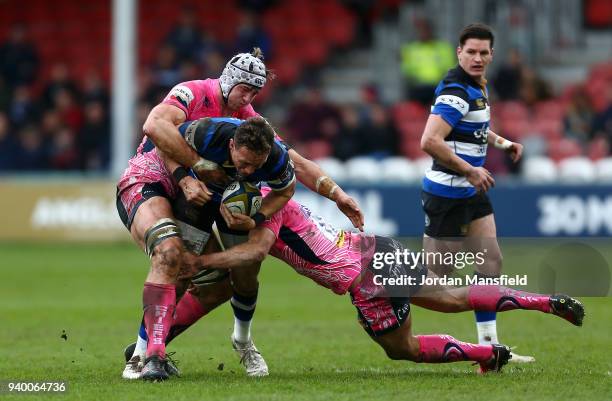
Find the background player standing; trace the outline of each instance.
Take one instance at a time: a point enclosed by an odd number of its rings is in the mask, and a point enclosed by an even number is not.
[[[523,146],[505,139],[489,130],[490,110],[485,75],[493,56],[494,36],[490,27],[477,23],[466,27],[461,31],[457,50],[458,66],[448,71],[447,76],[437,85],[433,107],[422,136],[421,148],[434,158],[432,167],[427,171],[423,180],[422,203],[426,217],[424,237],[424,248],[427,252],[458,251],[467,248],[476,250],[487,249],[486,263],[478,267],[477,274],[484,276],[498,276],[502,267],[502,256],[496,237],[496,228],[492,206],[486,193],[495,183],[491,173],[484,167],[488,145],[492,145],[507,152],[515,163],[521,158]],[[495,312],[477,312],[476,316],[479,344],[498,343]],[[532,362],[533,358],[514,355],[513,361]],[[446,266],[429,266],[440,274]]]

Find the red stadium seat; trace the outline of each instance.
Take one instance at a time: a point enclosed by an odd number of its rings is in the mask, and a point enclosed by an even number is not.
[[[556,162],[558,162],[566,158],[580,156],[583,154],[582,148],[579,143],[572,139],[566,138],[561,138],[563,139],[549,141],[548,156]]]
[[[311,141],[303,144],[303,148],[307,158],[312,160],[325,158],[331,156],[333,150],[331,145],[329,141],[318,140],[316,141]]]
[[[586,23],[590,26],[596,28],[609,28],[612,24],[612,3],[608,0],[586,0],[584,7],[584,15]]]
[[[565,108],[564,104],[560,101],[555,99],[551,99],[551,100],[539,102],[535,105],[535,114],[536,118],[550,119],[557,120],[562,120],[565,114]]]
[[[403,120],[414,120],[425,121],[428,117],[428,110],[421,104],[417,102],[407,101],[396,104],[393,109],[393,114],[396,124]]]
[[[541,134],[549,140],[561,139],[563,135],[563,122],[559,119],[554,119],[540,118],[535,120],[533,124],[534,131]]]
[[[300,53],[301,59],[305,64],[313,66],[317,66],[323,64],[326,58],[328,53],[328,48],[321,41],[315,40],[309,40],[302,44]]]
[[[604,110],[609,104],[607,94],[608,89],[612,84],[604,79],[599,78],[595,80],[590,81],[585,85],[585,89],[592,103],[595,110],[599,112]]]
[[[601,137],[599,137],[592,140],[587,149],[587,156],[592,160],[598,160],[607,157],[610,152],[610,145],[606,139]]]
[[[500,121],[501,129],[502,130],[498,133],[502,136],[512,140],[519,141],[524,137],[533,134],[533,129],[529,123],[527,119],[521,118],[515,119],[506,117]]]
[[[524,120],[528,118],[529,112],[527,108],[524,103],[519,102],[515,101],[510,101],[508,102],[498,102],[496,105],[496,114],[503,119],[510,119],[514,120],[519,119]]]
[[[427,157],[427,154],[421,150],[420,143],[420,137],[418,138],[413,138],[406,140],[407,139],[402,140],[401,145],[401,153],[408,158],[414,160],[421,158]]]
[[[589,80],[596,80],[601,79],[609,81],[612,81],[612,61],[596,64],[591,67],[589,76]]]
[[[276,78],[281,85],[288,85],[292,84],[297,81],[301,73],[301,68],[300,64],[291,59],[286,58],[276,57],[275,59],[276,61],[271,62],[269,68],[276,74]]]
[[[403,140],[407,140],[418,139],[419,141],[423,133],[425,127],[426,121],[421,119],[417,120],[403,119],[396,124],[398,130]]]

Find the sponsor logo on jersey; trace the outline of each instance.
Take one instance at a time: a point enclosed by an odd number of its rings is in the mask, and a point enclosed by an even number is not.
[[[451,95],[442,95],[437,98],[436,104],[441,103],[447,104],[451,106],[464,114],[467,112],[468,104],[464,100],[459,97]]]
[[[170,93],[170,97],[176,99],[180,103],[186,108],[188,108],[190,104],[193,100],[194,96],[191,90],[186,86],[182,85],[178,85],[172,89]]]

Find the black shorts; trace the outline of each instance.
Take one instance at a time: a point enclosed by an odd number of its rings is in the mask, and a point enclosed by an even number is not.
[[[471,197],[458,199],[438,196],[422,191],[422,203],[425,214],[425,234],[433,238],[446,237],[466,237],[468,226],[474,220],[493,214],[493,208],[487,194],[477,194]]]
[[[358,320],[364,329],[369,335],[374,337],[383,335],[400,327],[408,317],[410,312],[410,297],[416,293],[421,288],[420,283],[423,276],[427,276],[427,269],[424,265],[412,266],[399,261],[395,261],[391,263],[385,263],[377,267],[374,258],[362,273],[360,282],[350,292],[352,303],[357,308]],[[375,253],[382,254],[388,254],[403,253],[405,249],[403,245],[392,238],[376,236],[376,244]],[[380,278],[398,278],[411,276],[416,280],[414,285],[398,285],[391,286],[380,284]],[[374,279],[374,275],[380,276],[378,282]]]
[[[140,205],[147,200],[157,196],[167,198],[170,202],[170,198],[161,182],[153,182],[149,183],[139,183],[134,185],[120,193],[118,188],[117,190],[116,199],[116,205],[119,216],[122,222],[129,231],[133,222],[134,217]]]

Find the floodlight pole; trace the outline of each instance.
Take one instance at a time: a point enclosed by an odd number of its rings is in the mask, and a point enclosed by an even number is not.
[[[133,142],[136,126],[136,76],[135,71],[137,52],[135,37],[137,22],[136,10],[138,0],[112,0],[112,70],[111,74],[112,88],[111,122],[112,132],[112,139],[111,178],[117,179],[127,166],[127,162],[132,152]]]

